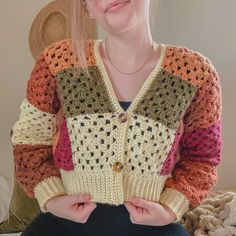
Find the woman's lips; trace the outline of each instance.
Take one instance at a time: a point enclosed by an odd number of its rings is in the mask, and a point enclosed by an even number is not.
[[[106,8],[106,12],[114,12],[120,9],[128,3],[130,1],[127,1],[123,2],[125,1],[118,3],[110,7],[109,6],[107,10]]]

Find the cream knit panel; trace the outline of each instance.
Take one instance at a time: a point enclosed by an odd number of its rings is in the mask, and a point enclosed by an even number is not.
[[[120,123],[116,116],[110,113],[97,114],[81,115],[69,118],[67,118],[67,123],[71,144],[72,142],[72,159],[76,169],[80,170],[84,173],[90,174],[102,172],[113,172],[111,167],[115,160],[124,160],[124,173],[128,173],[132,175],[150,177],[156,177],[160,175],[161,169],[174,141],[175,131],[158,122],[152,120],[138,115],[132,115],[129,120],[127,126],[127,137],[124,139]],[[124,146],[123,142],[126,142],[127,138],[127,142]]]
[[[29,144],[34,145],[32,144],[52,145],[53,141],[53,137],[57,130],[56,123],[56,116],[52,114],[40,111],[34,106],[25,98],[22,102],[20,106],[20,113],[18,121],[14,125],[12,129],[13,133],[11,140],[13,144]]]
[[[83,170],[83,174],[87,173],[92,175],[95,173],[97,174],[102,171],[111,172],[110,166],[116,159],[118,155],[119,141],[119,128],[120,124],[115,115],[108,113],[98,114],[94,113],[94,114],[85,115],[81,115],[67,118],[67,123],[68,131],[71,143],[72,151],[72,158],[75,169]]]
[[[160,122],[148,118],[140,115],[133,115],[129,122],[127,133],[127,146],[125,149],[125,167],[124,172],[138,177],[142,176],[146,178],[154,177],[155,178],[160,176],[160,173],[167,156],[171,148],[174,141],[176,131],[169,128]]]

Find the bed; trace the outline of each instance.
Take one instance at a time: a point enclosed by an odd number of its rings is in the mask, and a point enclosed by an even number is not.
[[[2,236],[18,236],[22,233],[11,233],[9,234],[0,234]]]
[[[8,211],[9,211],[9,207],[11,198],[12,190],[12,185],[10,180],[5,177],[1,175],[0,176],[0,223],[7,219],[9,214]],[[2,236],[17,236],[21,234],[21,232],[18,233],[2,234],[0,234]]]

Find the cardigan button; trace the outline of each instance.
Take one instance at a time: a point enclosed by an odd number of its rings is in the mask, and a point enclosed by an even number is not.
[[[123,123],[127,121],[128,120],[128,116],[127,113],[122,112],[121,114],[120,112],[118,119],[119,117],[119,121]]]
[[[112,167],[113,170],[117,172],[120,172],[123,168],[123,164],[120,162],[118,161],[114,163]]]

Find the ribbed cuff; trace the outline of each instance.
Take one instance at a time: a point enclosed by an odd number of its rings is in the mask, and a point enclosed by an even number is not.
[[[47,178],[41,182],[36,185],[34,189],[35,197],[38,201],[40,209],[43,213],[47,212],[46,208],[45,207],[45,203],[51,198],[55,196],[61,195],[65,195],[66,193],[66,191],[62,182],[61,178],[56,176],[52,176],[52,177]]]
[[[183,214],[189,210],[189,202],[185,195],[175,189],[169,188],[165,188],[160,197],[160,203],[161,203],[167,206],[176,214],[177,218],[174,222],[175,223],[179,222],[182,218]]]

